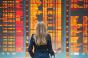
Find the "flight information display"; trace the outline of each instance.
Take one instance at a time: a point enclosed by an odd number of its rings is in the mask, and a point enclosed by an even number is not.
[[[30,34],[30,35],[34,33],[35,33],[35,31],[36,25],[38,21],[43,21],[47,27],[48,31],[50,33],[52,40],[54,50],[55,49],[61,48],[62,46],[62,36],[61,38],[62,34],[61,30],[62,32],[62,26],[61,28],[62,22],[62,20],[61,15],[62,17],[61,12],[62,14],[61,7],[61,3],[62,5],[61,0],[30,0],[30,10],[29,8],[30,12],[29,15],[30,13],[30,20],[29,18],[30,23],[29,21],[30,25],[30,32],[29,30]]]
[[[22,4],[22,0],[0,0],[0,52],[4,53],[2,54],[9,52],[7,53],[18,52],[23,52],[24,50],[24,44],[23,46],[24,42],[23,38],[24,36],[24,32],[23,17],[23,9],[22,11],[23,8],[21,2]]]
[[[88,10],[88,0],[71,0],[71,8],[70,12],[71,10],[70,21],[70,34],[71,32],[70,41],[70,47],[72,54],[76,54],[79,55],[79,53],[88,54],[88,12],[87,14]]]

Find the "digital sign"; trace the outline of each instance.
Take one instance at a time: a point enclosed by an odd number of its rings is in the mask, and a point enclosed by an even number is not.
[[[7,54],[5,53],[19,52],[23,52],[24,50],[24,38],[23,40],[24,36],[24,30],[23,15],[23,9],[22,11],[23,7],[22,8],[23,4],[22,6],[22,0],[7,0],[9,1],[5,0],[0,0],[0,4],[1,2],[0,7],[0,15],[1,13],[0,17],[1,15],[0,20],[0,52],[4,53]]]
[[[88,54],[88,12],[87,14],[88,10],[87,12],[88,8],[88,0],[72,0],[71,3],[71,11],[70,9],[71,13],[70,18],[70,24],[71,22],[70,26],[71,30],[70,31],[71,34],[70,39],[70,46],[72,54],[75,55],[77,54],[78,56],[80,53],[84,54]]]
[[[62,36],[61,38],[62,34],[62,31],[61,33],[62,29],[61,24],[62,24],[61,13],[62,13],[61,8],[61,3],[62,5],[61,0],[30,0],[30,4],[29,2],[30,6],[30,10],[29,8],[30,12],[29,15],[30,13],[30,20],[29,18],[30,24],[29,23],[30,27],[30,32],[29,30],[30,34],[30,35],[34,33],[35,33],[35,31],[36,25],[38,21],[43,21],[47,27],[49,33],[50,33],[52,40],[54,50],[55,49],[61,48],[62,46]]]

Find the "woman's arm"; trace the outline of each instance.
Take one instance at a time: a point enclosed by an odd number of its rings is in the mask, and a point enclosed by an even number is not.
[[[33,34],[32,36],[29,44],[28,51],[31,57],[35,56],[34,55],[33,50],[32,52],[33,48]]]
[[[49,33],[48,35],[48,45],[49,53],[52,55],[54,55],[54,50],[53,52],[52,46],[51,37]]]

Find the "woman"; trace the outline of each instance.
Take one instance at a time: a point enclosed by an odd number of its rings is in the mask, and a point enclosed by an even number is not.
[[[29,46],[28,51],[31,57],[34,58],[50,58],[49,55],[49,54],[54,55],[54,53],[52,47],[50,34],[47,34],[47,30],[46,27],[43,22],[39,22],[37,25],[36,30],[36,34],[32,34],[32,35]],[[33,46],[34,48],[34,53],[33,50]]]

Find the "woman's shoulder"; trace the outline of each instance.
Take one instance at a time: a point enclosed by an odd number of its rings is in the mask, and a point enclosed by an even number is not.
[[[36,36],[35,34],[32,34],[31,37],[32,40],[35,40]]]
[[[51,37],[49,33],[47,33],[46,37],[49,41],[51,38]]]
[[[31,37],[35,37],[36,35],[37,34],[32,34]]]
[[[47,36],[50,37],[50,35],[51,34],[47,33]]]

